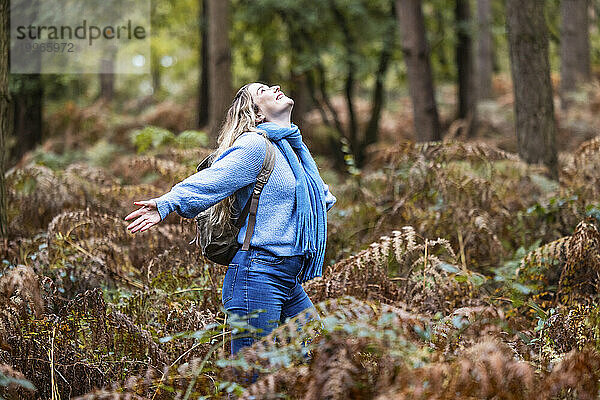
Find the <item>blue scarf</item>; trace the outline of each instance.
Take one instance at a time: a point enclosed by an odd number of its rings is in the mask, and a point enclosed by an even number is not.
[[[301,278],[301,283],[322,275],[327,233],[327,222],[324,185],[316,164],[302,138],[299,128],[292,123],[290,129],[271,122],[265,122],[256,127],[265,132],[267,136],[284,154],[292,170],[296,180],[297,230],[295,247],[300,249],[309,258]]]

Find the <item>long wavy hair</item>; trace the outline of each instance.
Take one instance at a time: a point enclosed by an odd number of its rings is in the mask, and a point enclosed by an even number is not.
[[[254,101],[248,88],[250,84],[246,84],[239,89],[234,98],[232,103],[227,112],[217,140],[217,148],[215,158],[222,154],[227,148],[231,147],[234,142],[242,133],[250,131],[261,132],[255,127],[264,120],[259,119],[259,107]],[[230,196],[210,208],[209,221],[212,227],[225,228],[231,221],[231,216],[242,210],[235,210],[234,207],[235,196]]]

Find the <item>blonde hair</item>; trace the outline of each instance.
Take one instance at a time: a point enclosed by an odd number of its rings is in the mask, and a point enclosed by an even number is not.
[[[228,110],[217,140],[216,158],[224,152],[231,146],[237,138],[245,132],[262,132],[255,127],[258,123],[262,122],[258,117],[259,111],[259,107],[254,101],[249,90],[249,83],[239,89],[234,98],[231,105]],[[234,210],[234,196],[230,196],[210,208],[209,222],[213,227],[222,229],[231,222],[230,219],[234,212],[239,210]],[[219,232],[216,229],[214,233]]]

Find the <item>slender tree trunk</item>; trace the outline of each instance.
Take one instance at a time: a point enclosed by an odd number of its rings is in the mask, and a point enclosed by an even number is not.
[[[42,124],[43,102],[43,87],[40,74],[26,74],[15,76],[19,83],[19,89],[12,100],[13,106],[13,133],[17,140],[12,152],[12,160],[17,161],[27,152],[31,150],[42,141]]]
[[[455,22],[457,38],[456,53],[456,58],[458,81],[458,110],[457,114],[458,118],[467,120],[467,136],[472,136],[475,131],[476,99],[476,89],[472,40],[471,15],[469,0],[456,0],[455,9]]]
[[[561,106],[565,109],[568,105],[567,96],[568,92],[575,90],[578,84],[591,80],[590,59],[589,26],[588,16],[589,0],[561,0],[561,46],[560,50],[561,64],[561,83],[560,87],[561,99]]]
[[[290,41],[292,52],[290,66],[289,79],[291,84],[290,91],[291,96],[294,100],[294,104],[292,112],[292,120],[299,126],[303,126],[306,115],[311,108],[309,91],[306,77],[306,73],[299,73],[295,71],[295,68],[298,64],[298,55],[301,51],[301,48],[296,40],[293,39],[290,34]]]
[[[2,253],[5,251],[8,237],[7,194],[5,180],[6,140],[8,136],[12,131],[12,120],[13,114],[11,108],[11,96],[8,85],[9,73],[9,49],[10,45],[9,34],[9,18],[10,0],[0,0],[0,237]]]
[[[321,114],[324,123],[328,125],[328,121],[324,114],[324,109],[320,107],[316,98],[316,91],[314,85],[310,80],[310,71],[303,71],[299,72],[297,68],[300,63],[299,56],[304,52],[310,41],[307,32],[303,32],[301,28],[296,27],[293,16],[280,12],[279,13],[284,23],[287,27],[288,39],[291,51],[290,60],[289,80],[291,84],[290,90],[291,96],[294,100],[294,106],[292,112],[292,120],[299,126],[304,126],[306,115],[315,104]]]
[[[347,19],[339,8],[334,0],[329,0],[329,4],[335,19],[343,34],[344,40],[343,41],[346,53],[346,70],[345,93],[348,116],[348,125],[347,134],[343,135],[349,140],[352,154],[356,156],[359,152],[358,123],[356,116],[354,103],[355,81],[355,77],[357,68],[356,61],[356,42],[348,24]]]
[[[448,58],[446,51],[446,46],[441,44],[434,47],[432,55],[434,53],[437,58],[438,62],[440,66],[440,75],[439,75],[442,80],[447,79],[453,75],[453,66]],[[438,38],[442,38],[446,35],[445,28],[446,30],[444,15],[444,9],[437,7],[434,10],[433,18],[436,23],[436,28],[435,33]]]
[[[429,50],[426,38],[424,20],[420,0],[396,0],[396,8],[402,42],[402,48],[407,68],[409,90],[412,100],[414,111],[415,136],[418,141],[441,140],[441,131],[436,103],[435,101],[433,81],[429,57]]]
[[[291,72],[290,76],[291,86],[292,86],[290,91],[291,95],[294,100],[294,104],[292,112],[292,119],[296,125],[303,126],[305,121],[306,115],[311,108],[310,99],[310,93],[309,95],[305,74],[298,74]]]
[[[12,96],[12,114],[11,130],[5,133],[5,139],[12,134],[16,140],[15,145],[11,150],[11,154],[4,155],[8,158],[7,166],[18,161],[27,151],[31,150],[42,141],[43,84],[40,73],[32,73],[30,74],[12,74],[11,79],[14,83]],[[27,71],[40,72],[42,67],[41,52],[35,52],[27,53],[21,46],[16,46],[9,51],[11,58],[21,63],[16,69],[27,67]],[[21,9],[13,8],[12,12],[17,13],[19,18],[25,18],[29,20],[36,20],[39,8],[39,0],[34,0],[26,7]],[[26,59],[27,65],[22,64]]]
[[[151,71],[152,85],[153,91],[153,95],[157,95],[161,88],[162,83],[160,65],[160,59],[157,52],[152,52],[151,57],[151,65],[150,63]]]
[[[206,126],[209,121],[209,107],[208,103],[209,93],[209,78],[208,29],[208,0],[199,0],[200,4],[200,25],[199,23],[201,44],[200,53],[200,70],[198,98],[198,104],[196,125],[197,129]]]
[[[262,57],[259,75],[259,81],[269,85],[273,84],[273,79],[275,72],[276,62],[275,45],[277,41],[276,32],[271,25],[262,29],[263,34],[261,39]]]
[[[492,95],[493,51],[493,46],[491,29],[492,17],[491,0],[477,0],[478,39],[477,43],[477,94],[478,100],[490,99]]]
[[[114,96],[114,59],[112,53],[106,56],[108,57],[101,59],[101,73],[99,74],[100,82],[100,93],[99,97],[104,99],[108,101],[112,100]]]
[[[397,34],[395,24],[390,24],[388,29],[383,39],[383,47],[379,56],[378,68],[375,77],[375,86],[373,90],[371,105],[371,116],[365,130],[364,139],[357,156],[357,165],[361,168],[365,160],[365,151],[367,146],[377,142],[380,118],[384,103],[384,90],[385,76],[389,66]],[[392,20],[397,12],[393,1],[390,8]]]
[[[506,18],[509,43],[511,68],[515,100],[516,130],[519,154],[528,163],[544,163],[549,169],[553,178],[558,179],[557,154],[555,141],[556,131],[556,125],[554,117],[553,98],[548,55],[548,30],[544,17],[544,0],[506,0]]]
[[[209,56],[209,125],[215,143],[218,132],[228,108],[232,101],[233,93],[231,78],[231,53],[229,37],[229,30],[230,26],[229,15],[229,11],[230,7],[229,0],[208,0],[208,21],[209,29],[208,34]]]

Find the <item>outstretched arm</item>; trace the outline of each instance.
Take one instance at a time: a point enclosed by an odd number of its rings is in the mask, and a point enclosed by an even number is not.
[[[163,220],[170,212],[175,211],[184,218],[191,218],[232,194],[237,190],[254,182],[261,169],[266,153],[266,142],[261,136],[255,133],[245,133],[236,140],[233,145],[218,157],[211,166],[192,175],[174,186],[168,193],[154,199],[133,203],[145,206],[135,211],[127,216],[126,219],[138,218],[128,227],[132,232],[143,231]]]

